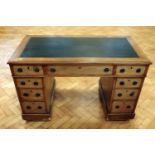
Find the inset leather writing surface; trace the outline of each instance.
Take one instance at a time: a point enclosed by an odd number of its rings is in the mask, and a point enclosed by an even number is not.
[[[99,57],[128,58],[134,58],[138,57],[137,53],[136,52],[125,37],[121,38],[100,38],[72,37],[32,37],[27,44],[20,57]]]

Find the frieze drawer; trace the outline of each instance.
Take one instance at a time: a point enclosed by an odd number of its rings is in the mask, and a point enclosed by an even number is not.
[[[47,69],[47,74],[52,75],[69,75],[71,76],[78,75],[76,76],[81,75],[90,75],[94,76],[101,75],[112,75],[113,71],[113,66],[111,65],[107,65],[85,66],[79,66],[65,65],[67,66],[63,65],[65,66],[48,66]]]
[[[43,71],[42,66],[36,65],[32,66],[34,65],[14,65],[13,68],[13,74],[16,75],[43,75]]]
[[[140,75],[138,76],[143,75],[145,74],[146,67],[144,66],[117,66],[116,71],[116,75],[138,75],[136,76]]]

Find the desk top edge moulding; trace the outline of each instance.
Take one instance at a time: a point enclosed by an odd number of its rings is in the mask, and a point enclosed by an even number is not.
[[[55,91],[55,86],[56,82],[55,77],[84,77],[88,76],[95,77],[100,77],[99,84],[99,95],[101,103],[102,104],[106,120],[126,120],[133,119],[135,115],[135,111],[143,84],[148,71],[149,65],[153,63],[146,57],[141,48],[140,49],[130,36],[61,36],[29,35],[24,37],[24,38],[17,48],[8,62],[11,71],[22,113],[22,119],[29,121],[37,121],[50,120],[51,116],[52,103],[53,103]]]

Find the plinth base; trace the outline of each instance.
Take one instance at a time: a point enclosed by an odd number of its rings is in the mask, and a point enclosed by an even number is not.
[[[49,121],[51,117],[51,114],[22,114],[22,118],[27,121]]]

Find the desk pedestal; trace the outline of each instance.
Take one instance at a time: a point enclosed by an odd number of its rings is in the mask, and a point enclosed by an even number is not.
[[[107,107],[109,107],[109,103],[105,96],[107,90],[105,90],[103,89],[101,84],[101,80],[100,79],[99,86],[99,97],[102,104],[105,116],[105,119],[111,121],[123,121],[127,120],[132,119],[134,118],[135,114],[134,112],[130,113],[132,112],[128,113],[122,113],[124,112],[114,113],[110,112],[109,108]]]

